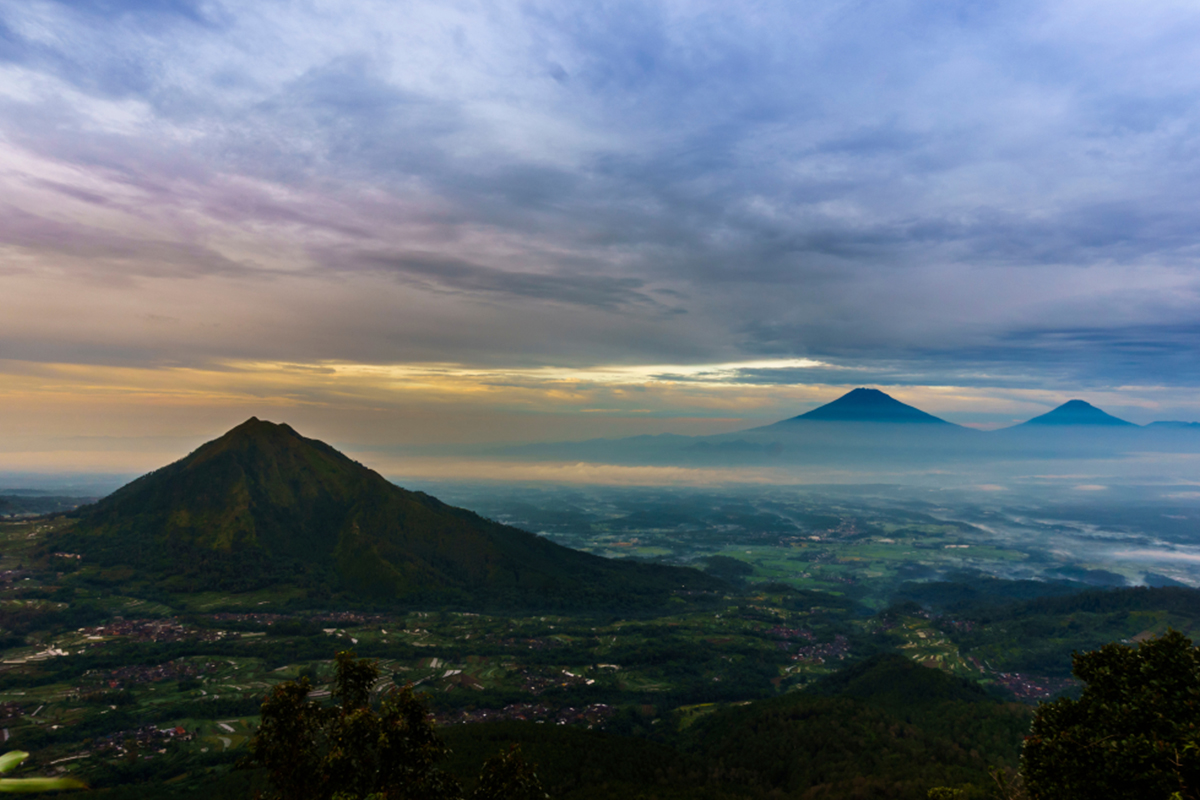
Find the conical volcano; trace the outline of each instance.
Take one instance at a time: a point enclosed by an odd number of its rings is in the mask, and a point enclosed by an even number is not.
[[[100,567],[133,567],[133,578],[167,591],[247,590],[284,585],[318,599],[333,594],[366,600],[498,602],[522,605],[581,606],[649,601],[681,588],[710,588],[718,582],[695,570],[612,561],[562,547],[530,533],[489,521],[467,510],[449,506],[424,493],[404,490],[324,443],[301,436],[289,426],[251,419],[186,457],[134,481],[98,503],[80,510],[58,547],[68,547]]]
[[[953,424],[897,400],[878,390],[866,388],[857,388],[829,403],[784,422],[810,421],[821,422],[855,422],[910,423],[950,425]]]
[[[1059,406],[1048,413],[1035,417],[1023,423],[1017,427],[1030,426],[1121,426],[1136,427],[1133,423],[1117,418],[1082,400],[1074,399]]]

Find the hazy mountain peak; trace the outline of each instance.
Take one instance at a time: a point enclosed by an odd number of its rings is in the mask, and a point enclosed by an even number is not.
[[[1133,423],[1115,417],[1080,399],[1072,399],[1045,414],[1032,418],[1021,425],[1091,425],[1118,426],[1134,426]]]
[[[872,422],[895,423],[932,423],[951,425],[946,421],[901,402],[879,390],[860,387],[827,404],[786,421]]]

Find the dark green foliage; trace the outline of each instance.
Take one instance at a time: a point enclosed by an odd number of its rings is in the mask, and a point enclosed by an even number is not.
[[[706,559],[707,565],[705,571],[722,579],[733,581],[743,579],[754,574],[754,567],[748,563],[727,556],[713,555]]]
[[[545,800],[549,796],[543,789],[535,771],[524,759],[519,745],[512,745],[508,750],[504,751],[485,762],[476,786],[471,795],[471,800]]]
[[[332,696],[345,708],[363,708],[369,704],[372,686],[379,676],[378,667],[366,659],[356,661],[349,652],[344,651],[337,654],[335,661],[335,678]]]
[[[86,703],[96,705],[121,707],[134,705],[136,702],[131,692],[126,689],[106,691],[99,691],[83,695],[82,699]]]
[[[307,698],[311,687],[306,679],[277,685],[261,706],[262,723],[249,747],[251,762],[266,767],[277,796],[283,800],[330,800],[335,797],[358,798],[379,794],[389,798],[455,798],[460,794],[456,782],[433,767],[445,754],[445,748],[434,732],[425,709],[409,689],[391,693],[376,712],[369,706],[371,686],[379,676],[373,662],[356,660],[349,651],[337,654],[334,696],[341,702],[335,707],[321,707]]]
[[[138,781],[139,775],[121,775],[119,769],[114,768],[112,773],[124,779],[102,785],[93,783],[93,788],[102,789],[88,796],[107,800],[248,800],[261,797],[269,788],[265,771],[261,769],[228,769],[227,765],[211,766],[206,768],[193,757],[187,765],[191,770],[182,777],[167,783],[152,784]]]
[[[998,702],[972,684],[893,656],[864,663],[821,685],[826,697],[797,693],[718,710],[675,735],[668,717],[657,725],[637,707],[625,709],[601,732],[513,722],[454,727],[445,732],[454,754],[447,767],[464,777],[481,754],[514,742],[539,763],[539,776],[553,796],[573,800],[597,798],[771,797],[782,796],[810,798],[875,797],[925,799],[930,788],[947,785],[963,791],[965,797],[983,798],[993,783],[988,770],[994,765],[1014,766],[1032,714],[1027,708]],[[617,729],[636,730],[656,741],[612,734]]]
[[[720,580],[691,569],[608,560],[565,548],[527,532],[495,523],[421,493],[406,491],[321,442],[304,438],[287,426],[252,419],[185,458],[137,480],[98,503],[77,512],[78,521],[49,547],[85,553],[85,564],[102,567],[82,570],[75,581],[124,586],[143,584],[142,592],[242,591],[284,585],[302,588],[314,602],[336,597],[357,602],[457,605],[486,602],[495,607],[622,608],[657,604],[678,589],[716,589],[724,585]]]
[[[765,792],[775,790],[811,797],[874,796],[923,799],[931,786],[967,783],[983,785],[989,761],[982,754],[958,741],[933,735],[876,708],[842,698],[816,698],[799,695],[782,702],[765,701],[750,708],[716,716],[703,722],[704,736],[699,745],[715,781]]]
[[[318,749],[323,713],[309,705],[308,696],[311,688],[307,680],[280,684],[274,688],[261,706],[262,724],[249,746],[251,761],[267,768],[274,791],[285,800],[299,800],[303,798],[320,797],[324,787],[318,785],[321,755]]]
[[[279,800],[409,800],[458,800],[463,796],[457,780],[434,766],[448,754],[446,746],[434,730],[428,712],[409,687],[386,695],[377,709],[370,705],[372,687],[379,677],[376,664],[345,651],[337,654],[333,690],[338,705],[324,708],[307,698],[311,687],[306,678],[277,685],[261,706],[262,722],[249,747],[249,763],[264,767]],[[511,750],[487,761],[471,800],[534,800],[545,796],[535,772],[516,751]]]
[[[707,786],[707,778],[700,760],[663,743],[571,726],[558,726],[528,722],[498,722],[450,727],[442,730],[451,752],[445,768],[467,782],[473,778],[476,764],[488,754],[519,744],[522,752],[538,764],[538,776],[551,796],[560,800],[579,800],[595,798],[628,798],[653,795],[659,797],[693,797]]]
[[[0,609],[0,628],[18,641],[8,646],[18,646],[25,635],[35,631],[53,631],[68,630],[93,624],[107,617],[105,612],[83,602],[64,609],[45,605],[23,606],[11,606]],[[33,598],[33,592],[25,594],[24,599]]]
[[[1031,797],[1061,800],[1103,797],[1115,800],[1147,800],[1200,797],[1200,651],[1182,634],[1173,630],[1161,638],[1148,640],[1136,648],[1111,643],[1095,651],[1074,656],[1074,673],[1087,684],[1079,700],[1061,699],[1040,707],[1023,754],[1023,773]]]
[[[952,676],[938,670],[923,667],[902,656],[894,654],[880,654],[839,671],[822,680],[810,689],[810,693],[827,696],[840,696],[866,701],[878,706],[896,710],[907,711],[917,707],[928,707],[947,702],[972,703],[987,703],[993,700],[977,682]]]
[[[917,583],[913,582],[902,583],[893,596],[893,603],[914,602],[924,608],[944,614],[959,615],[976,615],[996,610],[1011,603],[1077,594],[1087,589],[1086,584],[1062,581],[1006,580],[980,574],[976,575],[950,576],[952,580]]]
[[[1200,619],[1200,590],[1176,587],[1154,588],[1136,587],[1110,590],[1092,590],[1059,597],[1048,597],[984,610],[969,616],[977,623],[972,631],[952,634],[961,650],[989,663],[993,668],[1014,672],[1023,672],[1064,677],[1070,673],[1072,653],[1094,650],[1115,639],[1128,638],[1172,619],[1177,624],[1190,625],[1192,620]]]
[[[730,781],[767,791],[777,789],[810,797],[871,797],[924,798],[930,787],[970,785],[981,791],[989,784],[988,767],[997,764],[1015,765],[1023,734],[1028,730],[1030,711],[994,700],[978,686],[893,655],[874,658],[837,673],[818,687],[824,696],[793,694],[712,715],[696,724],[694,749]]]
[[[23,726],[12,731],[12,744],[27,750],[36,750],[56,744],[75,742],[85,738],[105,735],[115,730],[132,729],[149,724],[159,724],[184,719],[207,720],[251,716],[260,712],[262,696],[248,694],[241,696],[224,695],[219,698],[207,698],[161,702],[148,706],[137,706],[131,693],[123,689],[119,692],[103,693],[101,699],[96,702],[106,705],[117,705],[116,709],[101,716],[94,715],[67,726]]]
[[[306,636],[317,636],[322,635],[321,625],[311,620],[303,619],[287,619],[279,622],[267,628],[267,632],[273,636],[289,637]]]
[[[173,750],[164,755],[156,755],[151,759],[97,760],[89,769],[87,782],[102,798],[125,797],[127,788],[135,789],[128,795],[137,800],[145,800],[148,794],[166,795],[173,789],[185,788],[165,782],[187,772],[203,774],[211,770],[226,774],[233,760],[228,754],[220,753],[197,754]],[[211,795],[206,791],[206,796],[195,800],[217,800],[222,794],[219,790]],[[239,775],[232,780],[237,785],[244,785]],[[242,799],[253,795],[241,795]]]
[[[1154,610],[1165,611],[1192,617],[1200,617],[1200,591],[1190,588],[1170,587],[1156,588],[1135,587],[1118,590],[1091,590],[1058,597],[1045,597],[995,610],[985,617],[990,620],[1017,619],[1035,615],[1081,613],[1092,613],[1096,614]]]

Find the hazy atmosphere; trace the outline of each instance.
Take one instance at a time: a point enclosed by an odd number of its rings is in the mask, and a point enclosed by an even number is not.
[[[85,791],[96,800],[1077,800],[1200,800],[1200,206],[1200,2],[1163,1],[703,0],[0,0],[0,793]]]
[[[1076,396],[1134,423],[1199,419],[1196,302],[1200,10],[1187,3],[753,3],[227,3],[157,0],[0,3],[0,441],[0,470],[138,472],[161,465],[255,414],[363,454],[373,448],[551,441],[648,433],[719,434],[795,416],[858,386],[873,386],[952,422],[991,429],[1026,420]]]

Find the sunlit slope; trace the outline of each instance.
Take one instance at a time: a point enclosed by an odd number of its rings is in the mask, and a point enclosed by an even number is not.
[[[703,588],[715,585],[715,580],[694,570],[615,562],[574,551],[518,529],[500,525],[422,493],[403,490],[320,441],[304,438],[288,426],[252,419],[181,460],[138,479],[97,504],[80,510],[78,521],[58,545],[84,553],[86,563],[135,567],[139,576],[168,591],[243,590],[286,584],[301,587],[314,598],[338,592],[373,599],[490,601],[574,606],[647,601],[682,587]]]

